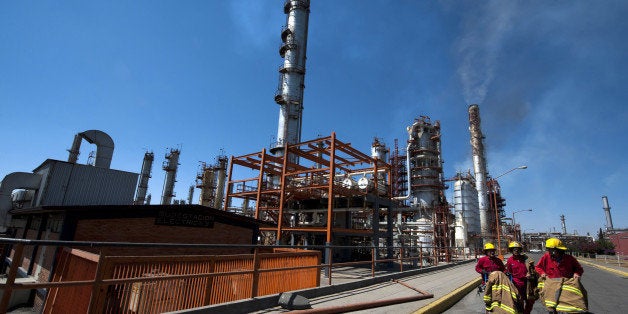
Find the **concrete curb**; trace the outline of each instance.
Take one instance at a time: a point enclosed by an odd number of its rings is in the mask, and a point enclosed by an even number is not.
[[[481,282],[481,278],[476,278],[446,295],[414,312],[413,314],[434,314],[443,313],[470,292],[475,289],[479,286]]]
[[[612,268],[604,266],[586,261],[582,260],[579,260],[579,262],[587,265],[591,266],[610,272],[618,274],[625,277],[628,277],[628,272],[626,272]]]

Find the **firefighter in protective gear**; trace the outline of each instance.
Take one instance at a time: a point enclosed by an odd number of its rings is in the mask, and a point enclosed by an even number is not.
[[[567,249],[562,242],[562,241],[556,238],[550,238],[546,240],[546,247],[547,251],[540,259],[535,268],[536,272],[543,278],[579,278],[583,273],[583,268],[574,257],[564,253]]]
[[[482,274],[483,280],[485,280],[491,272],[496,271],[504,271],[505,269],[503,262],[495,256],[496,252],[495,247],[492,243],[486,243],[484,246],[484,252],[485,256],[481,257],[478,261],[475,268],[478,273]]]
[[[528,296],[527,291],[527,284],[531,274],[528,273],[527,263],[529,257],[522,253],[522,244],[516,241],[509,242],[508,248],[512,255],[506,262],[506,272],[511,274],[513,284],[514,284],[523,303],[523,314],[530,314],[535,301],[534,296]]]
[[[557,311],[566,312],[571,312],[575,311],[586,312],[588,306],[587,295],[586,291],[579,281],[583,273],[583,268],[576,259],[571,255],[565,254],[566,248],[561,240],[556,238],[550,238],[546,240],[546,247],[547,251],[540,259],[535,268],[536,272],[540,275],[539,285],[541,297],[545,306],[553,313]]]

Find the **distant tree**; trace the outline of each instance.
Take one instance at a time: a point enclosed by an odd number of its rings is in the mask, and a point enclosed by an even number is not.
[[[597,246],[596,242],[590,240],[586,240],[582,239],[582,240],[572,242],[570,246],[569,247],[575,252],[592,254],[597,253]]]
[[[598,238],[596,242],[595,241],[596,247],[596,252],[594,253],[601,254],[614,254],[614,245],[609,239],[605,237],[605,235],[601,228],[600,227],[598,234]]]

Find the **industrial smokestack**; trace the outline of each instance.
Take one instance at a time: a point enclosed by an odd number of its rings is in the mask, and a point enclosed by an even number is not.
[[[607,196],[602,196],[603,208],[605,212],[606,218],[606,226],[607,230],[610,231],[614,229],[612,221],[612,219],[610,211],[610,207],[608,201]]]
[[[562,233],[563,235],[567,234],[566,226],[565,221],[565,216],[563,215],[560,216],[561,220]]]
[[[178,167],[178,163],[180,152],[180,150],[176,149],[171,149],[169,154],[165,156],[166,160],[163,165],[163,169],[166,173],[162,195],[162,205],[167,205],[171,204],[173,196],[175,196],[174,191],[174,185],[176,181],[176,174]]]
[[[78,159],[78,156],[80,152],[80,148],[82,140],[82,138],[80,134],[76,134],[74,138],[73,143],[71,149],[67,150],[69,151],[69,155],[68,162],[72,163],[76,163]]]
[[[152,166],[154,160],[154,156],[153,152],[146,152],[143,161],[140,175],[140,179],[138,183],[136,198],[134,202],[135,205],[141,205],[145,204],[146,200],[146,195],[148,187],[148,181],[151,176]]]
[[[479,108],[477,104],[471,104],[468,109],[469,115],[471,141],[473,162],[476,187],[478,194],[480,225],[482,238],[486,240],[489,235],[488,210],[488,206],[486,182],[487,173],[485,155],[483,141],[483,137],[480,126],[481,122],[480,119]]]
[[[289,0],[284,2],[284,12],[287,16],[286,23],[281,32],[282,44],[278,52],[284,60],[283,66],[279,70],[280,74],[279,85],[275,97],[275,101],[280,107],[277,137],[277,142],[271,152],[282,157],[284,145],[297,143],[301,142],[301,135],[305,68],[310,0]],[[291,158],[293,163],[297,160],[296,156]]]

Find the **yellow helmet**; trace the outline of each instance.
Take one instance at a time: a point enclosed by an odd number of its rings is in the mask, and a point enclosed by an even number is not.
[[[518,248],[522,248],[522,246],[519,242],[515,241],[513,241],[509,243],[508,247],[509,249]]]
[[[556,238],[550,238],[546,240],[546,248],[549,249],[553,248],[563,250],[567,250],[567,248],[566,248],[561,240]]]
[[[495,246],[491,243],[486,243],[484,246],[484,250],[495,250]]]

